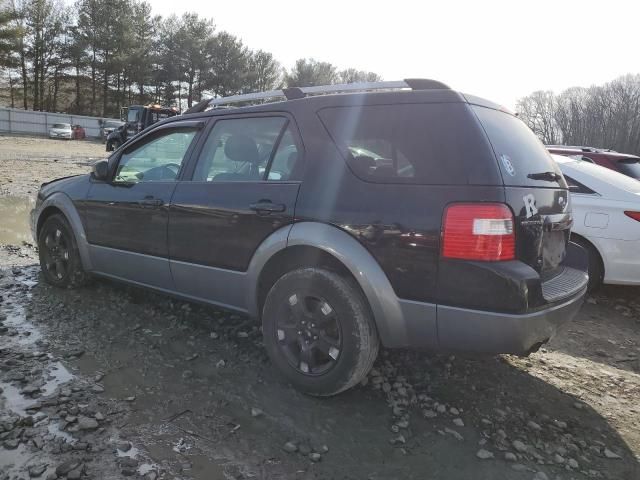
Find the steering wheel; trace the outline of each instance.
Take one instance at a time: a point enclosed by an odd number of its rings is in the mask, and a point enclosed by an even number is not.
[[[176,163],[169,163],[162,166],[167,170],[172,171],[173,177],[171,178],[175,178],[179,172],[181,167],[181,165]]]
[[[180,169],[180,165],[175,163],[169,163],[153,168],[144,173],[144,179],[148,181],[158,181],[171,179],[175,179]]]

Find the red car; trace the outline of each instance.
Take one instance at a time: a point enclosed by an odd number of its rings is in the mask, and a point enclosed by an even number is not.
[[[547,150],[551,153],[579,159],[585,160],[619,172],[636,179],[640,180],[640,157],[633,155],[615,152],[615,151],[590,147],[555,145],[547,145]]]
[[[81,140],[79,139],[84,139],[86,138],[86,134],[85,130],[82,126],[78,125],[73,125],[71,126],[72,130],[72,139]]]

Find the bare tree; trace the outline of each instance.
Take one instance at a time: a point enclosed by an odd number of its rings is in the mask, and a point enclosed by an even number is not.
[[[545,143],[563,143],[569,145],[580,145],[607,148],[621,152],[640,153],[640,74],[623,76],[601,86],[593,86],[588,88],[576,87],[570,88],[557,95],[550,92],[535,92],[519,100],[517,109],[521,118]]]

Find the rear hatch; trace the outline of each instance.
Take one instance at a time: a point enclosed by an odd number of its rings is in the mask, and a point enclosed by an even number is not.
[[[534,268],[540,275],[543,282],[549,281],[566,270],[561,266],[566,254],[572,221],[568,187],[560,170],[540,141],[522,121],[509,113],[485,106],[471,105],[484,129],[492,146],[500,168],[505,188],[505,199],[515,215],[516,241],[516,255],[518,259]],[[548,298],[545,293],[545,298],[549,301],[559,298]]]

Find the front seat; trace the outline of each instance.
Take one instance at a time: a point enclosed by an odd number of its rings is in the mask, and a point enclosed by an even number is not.
[[[214,180],[229,180],[234,181],[261,180],[259,169],[260,156],[256,142],[250,137],[244,134],[233,134],[226,140],[224,150],[225,156],[229,159],[235,162],[245,163],[249,163],[249,170],[246,172],[227,172],[216,175]]]

